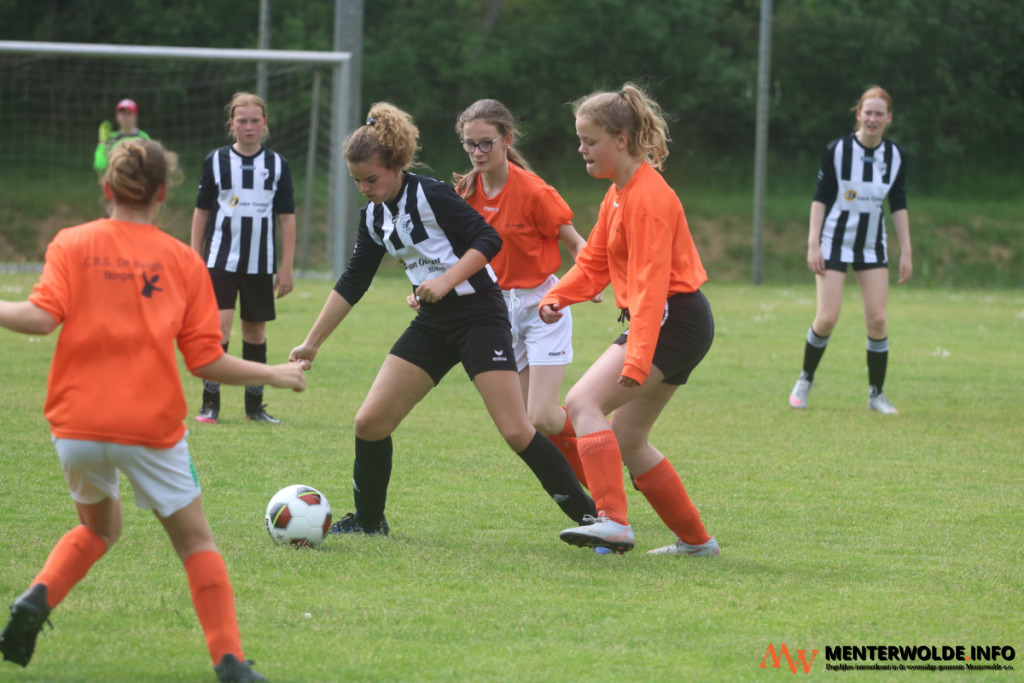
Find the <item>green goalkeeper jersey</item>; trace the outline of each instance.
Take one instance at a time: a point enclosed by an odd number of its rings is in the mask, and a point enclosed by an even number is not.
[[[103,122],[107,124],[106,131],[109,136],[104,140],[104,126],[101,125],[100,140],[94,153],[94,168],[99,174],[103,174],[107,169],[109,154],[117,144],[126,140],[136,138],[150,139],[149,135],[140,129],[131,134],[120,132],[110,135],[110,127],[108,122]]]

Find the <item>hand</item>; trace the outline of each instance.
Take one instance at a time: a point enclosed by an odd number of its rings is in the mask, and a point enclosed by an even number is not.
[[[593,303],[599,303],[603,302],[603,293],[599,293],[593,297],[593,298],[589,300]]]
[[[810,270],[816,275],[824,275],[825,271],[825,260],[821,251],[820,245],[816,244],[808,245],[807,263]]]
[[[291,268],[282,267],[275,277],[274,283],[274,287],[277,292],[277,298],[280,299],[293,291],[294,285],[294,277]]]
[[[618,384],[625,388],[635,388],[641,386],[640,383],[633,379],[622,374],[618,379]]]
[[[300,392],[306,389],[306,381],[303,364],[302,362],[290,362],[273,366],[272,365],[273,377],[271,381],[271,386],[278,388],[289,388],[296,392]]]
[[[409,294],[406,299],[407,303],[412,310],[418,311],[420,307],[419,301],[415,294]]]
[[[911,256],[909,252],[902,252],[899,263],[899,278],[896,284],[902,284],[910,279],[913,272],[913,268]]]
[[[105,143],[113,137],[112,125],[110,121],[105,120],[99,125],[98,138],[100,143]]]
[[[426,281],[420,284],[415,291],[415,295],[420,302],[431,303],[435,303],[440,300],[453,288],[447,284],[443,277],[438,277]]]
[[[544,304],[539,310],[540,319],[547,324],[553,324],[562,318],[563,314],[559,311],[559,307],[555,304]]]
[[[303,371],[310,370],[313,362],[317,354],[317,349],[305,344],[303,344],[294,348],[289,355],[289,361],[299,365]]]

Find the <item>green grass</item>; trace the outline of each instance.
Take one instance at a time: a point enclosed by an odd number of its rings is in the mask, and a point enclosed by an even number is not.
[[[1024,475],[1020,466],[1024,445],[1024,292],[893,288],[889,308],[892,346],[887,393],[902,412],[892,417],[867,412],[863,324],[855,285],[850,288],[806,412],[786,406],[814,308],[813,285],[759,287],[712,282],[705,289],[716,314],[717,334],[711,353],[661,417],[651,440],[674,462],[724,554],[713,560],[650,557],[643,551],[670,542],[672,536],[637,492],[627,488],[638,548],[623,556],[600,556],[561,544],[556,533],[570,524],[501,440],[461,369],[455,369],[399,428],[388,508],[391,537],[331,539],[315,551],[274,547],[263,528],[263,509],[274,491],[290,483],[307,483],[324,491],[338,515],[351,510],[352,419],[390,344],[409,320],[403,275],[390,267],[322,350],[303,394],[267,390],[271,413],[286,420],[280,429],[249,425],[242,418],[242,389],[226,389],[220,425],[189,424],[192,453],[204,488],[205,508],[233,580],[245,652],[274,681],[735,681],[787,679],[790,671],[759,668],[769,643],[819,652],[811,675],[825,673],[825,645],[1010,645],[1016,648],[1015,673],[945,673],[942,681],[1013,680],[1023,668]],[[125,483],[126,523],[122,539],[54,612],[27,670],[3,664],[5,681],[210,681],[212,672],[179,563],[153,516],[135,509]],[[31,581],[59,536],[76,522],[42,414],[47,368],[57,335],[40,339],[0,331],[0,493],[4,502],[0,594],[10,601]],[[279,320],[268,327],[271,361],[279,360],[303,338],[332,283],[305,278],[279,306]],[[567,371],[567,388],[616,334],[615,310],[609,303],[574,307],[576,362]],[[24,299],[36,276],[0,274],[0,299]],[[198,408],[201,382],[183,373],[190,410]],[[870,681],[903,680],[906,676],[872,672]]]

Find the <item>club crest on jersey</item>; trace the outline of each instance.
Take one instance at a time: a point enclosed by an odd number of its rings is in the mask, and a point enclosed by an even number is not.
[[[857,196],[857,193],[855,189],[848,189],[844,194],[844,198],[849,201],[855,200]]]

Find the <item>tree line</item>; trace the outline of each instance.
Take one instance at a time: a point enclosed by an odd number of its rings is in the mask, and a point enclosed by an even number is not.
[[[753,152],[760,0],[375,0],[365,3],[362,72],[364,110],[372,101],[391,100],[417,116],[425,148],[441,144],[456,151],[453,121],[460,110],[481,96],[502,99],[522,120],[530,160],[556,162],[575,156],[575,138],[569,102],[598,88],[615,89],[627,80],[643,84],[672,116],[673,152],[702,163],[749,157]],[[865,87],[879,83],[893,95],[895,122],[890,134],[911,154],[914,183],[941,182],[975,171],[986,176],[1019,169],[1018,149],[1024,126],[1024,3],[1001,0],[774,0],[771,62],[770,163],[779,170],[816,163],[827,142],[852,128],[852,107]],[[115,8],[82,0],[7,0],[0,9],[0,39],[248,48],[257,47],[258,4],[211,0],[124,0]],[[331,50],[334,0],[271,1],[271,46],[276,49]]]

